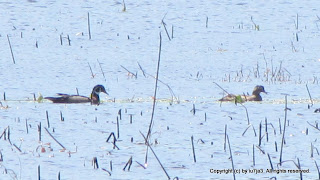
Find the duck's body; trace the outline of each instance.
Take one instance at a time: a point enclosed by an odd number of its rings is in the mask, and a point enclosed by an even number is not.
[[[100,85],[96,85],[93,89],[90,98],[85,96],[76,95],[72,95],[59,93],[57,95],[60,97],[47,97],[43,98],[46,99],[50,100],[54,103],[86,103],[91,102],[91,104],[99,105],[100,103],[99,93],[103,92],[104,93],[108,94],[105,89],[104,86]]]
[[[262,101],[262,98],[260,94],[262,92],[266,93],[266,91],[265,91],[263,86],[257,85],[254,89],[252,93],[252,95],[247,95],[249,96],[244,95],[240,95],[242,100],[245,101]],[[221,101],[235,101],[235,100],[237,96],[237,95],[232,94],[228,94],[228,95],[218,100]]]

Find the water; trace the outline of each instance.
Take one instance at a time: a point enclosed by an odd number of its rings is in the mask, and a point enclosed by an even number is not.
[[[57,179],[59,171],[62,179],[104,179],[109,177],[113,179],[163,179],[168,178],[149,148],[147,168],[143,168],[139,164],[145,165],[146,146],[140,132],[146,135],[150,121],[155,82],[154,78],[157,67],[160,31],[162,36],[162,46],[159,79],[164,83],[159,83],[151,140],[153,149],[171,178],[188,179],[232,179],[232,173],[214,174],[209,171],[232,169],[228,144],[224,147],[226,125],[235,169],[242,173],[236,175],[237,179],[299,178],[299,173],[265,173],[270,168],[269,155],[274,169],[294,170],[299,158],[301,169],[310,171],[302,175],[304,179],[317,179],[318,175],[315,163],[319,163],[317,136],[320,132],[313,127],[318,121],[318,114],[312,112],[319,106],[318,84],[319,70],[319,25],[317,1],[304,2],[296,1],[267,2],[181,1],[172,2],[162,1],[126,2],[126,12],[121,1],[71,1],[55,2],[25,1],[20,2],[1,2],[0,54],[0,94],[5,93],[7,101],[0,100],[5,108],[0,109],[0,132],[10,129],[10,142],[1,138],[0,151],[3,157],[0,167],[1,172],[0,179],[37,179],[39,166],[42,179]],[[53,96],[57,92],[75,94],[77,87],[79,94],[88,96],[95,84],[103,84],[111,96],[101,95],[102,103],[99,107],[88,104],[53,104],[47,101],[33,102],[33,95]],[[250,93],[255,85],[263,85],[269,94],[262,94],[264,101],[260,103],[251,102],[245,103],[251,125],[249,129],[245,108],[233,103],[220,103],[216,101],[223,96],[223,91],[212,82],[217,83],[231,93]],[[282,159],[284,163],[279,167],[279,162],[284,120],[284,94],[288,94],[288,125],[286,129]],[[106,141],[112,131],[117,137],[117,120],[120,108],[123,116],[119,122],[120,136],[116,144],[120,150],[114,149],[112,143]],[[89,12],[92,40],[88,39],[87,17]],[[131,156],[133,161],[130,171],[122,170]],[[315,104],[308,110],[309,98],[307,84]],[[12,62],[7,35],[10,39],[16,64]],[[49,132],[64,146],[65,150],[51,138],[44,128],[48,128]],[[194,162],[191,141],[191,135],[194,139],[196,162]],[[94,169],[91,161],[96,156],[100,169]],[[263,137],[259,149],[259,126],[261,122]],[[165,23],[171,39],[173,29],[173,39],[169,40],[161,20]],[[38,126],[41,122],[41,141],[39,141]],[[121,66],[136,74],[137,79]],[[176,97],[171,103],[172,95],[169,86]],[[47,110],[49,115],[49,129],[46,117]],[[265,127],[266,119],[267,123],[268,142]],[[65,120],[60,121],[60,111]],[[146,74],[140,70],[138,62]],[[192,114],[193,104],[196,110]],[[253,145],[255,155],[253,160]]]

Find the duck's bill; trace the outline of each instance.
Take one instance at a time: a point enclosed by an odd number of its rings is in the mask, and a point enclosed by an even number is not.
[[[101,91],[104,93],[108,95],[109,96],[108,92],[104,91]]]

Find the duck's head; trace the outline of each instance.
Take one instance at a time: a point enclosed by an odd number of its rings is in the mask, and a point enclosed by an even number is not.
[[[109,95],[106,91],[104,86],[102,85],[97,85],[93,88],[92,93],[99,95],[98,94],[102,92],[108,95]]]
[[[267,93],[264,88],[264,86],[258,85],[256,86],[255,87],[252,94],[257,95],[255,94],[260,94],[262,92],[267,94]]]

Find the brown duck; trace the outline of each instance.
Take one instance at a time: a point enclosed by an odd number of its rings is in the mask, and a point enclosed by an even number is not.
[[[256,85],[258,86],[255,86],[254,91],[253,89],[252,95],[241,95],[242,100],[247,101],[262,101],[262,98],[260,94],[261,92],[266,93],[267,93],[264,88],[264,87],[260,85]],[[237,95],[232,94],[228,94],[228,95],[218,100],[221,101],[235,101],[235,100],[237,96]]]
[[[90,97],[83,96],[77,95],[73,95],[58,93],[57,95],[60,97],[47,97],[43,98],[46,99],[50,100],[54,103],[86,103],[91,102],[91,104],[98,105],[100,104],[100,100],[99,95],[101,92],[108,94],[105,89],[103,85],[96,85],[93,89]]]

